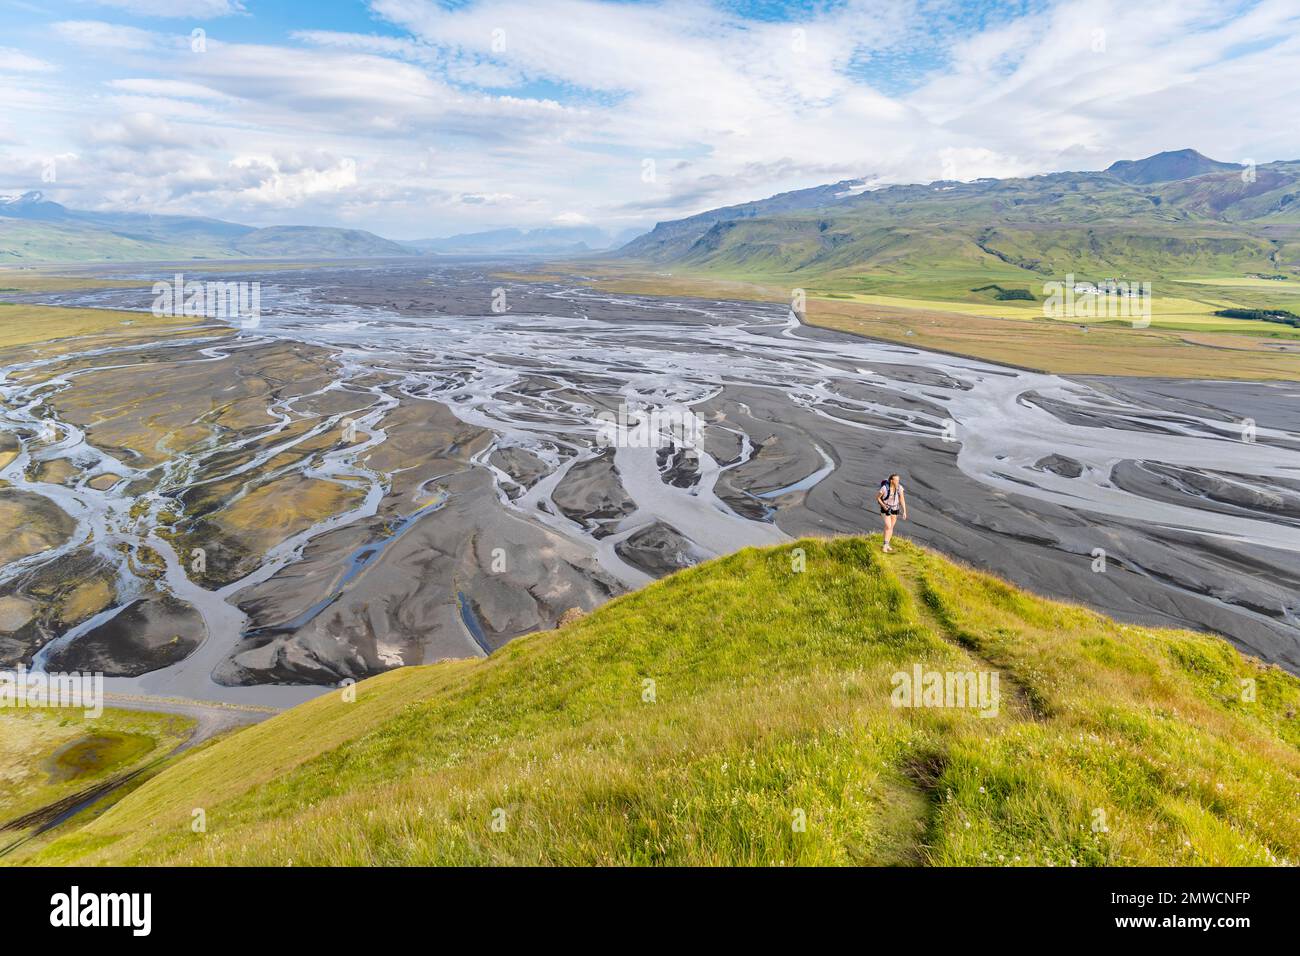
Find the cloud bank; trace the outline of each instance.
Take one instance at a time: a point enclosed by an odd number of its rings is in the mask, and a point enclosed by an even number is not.
[[[0,190],[38,188],[76,206],[206,214],[259,224],[290,221],[353,225],[408,238],[509,225],[592,222],[615,230],[851,176],[905,183],[1093,168],[1185,145],[1233,161],[1300,158],[1300,129],[1287,120],[1300,96],[1300,8],[1291,0],[1183,0],[1137,4],[1100,0],[979,6],[920,0],[831,3],[806,11],[748,16],[743,5],[707,6],[697,2],[601,3],[590,0],[486,0],[448,7],[425,0],[373,0],[353,30],[321,29],[305,5],[290,28],[260,22],[258,5],[220,0],[98,0],[100,18],[57,17],[10,32],[0,53]],[[57,182],[38,182],[52,156],[59,156]]]

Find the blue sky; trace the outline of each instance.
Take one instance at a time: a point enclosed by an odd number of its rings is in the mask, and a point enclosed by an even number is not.
[[[356,226],[404,239],[516,225],[590,224],[618,231],[776,192],[858,176],[882,184],[1101,168],[1113,161],[1188,146],[1233,162],[1300,158],[1294,103],[1300,100],[1300,0],[982,0],[844,0],[840,2],[531,0],[268,2],[257,0],[0,0],[0,193],[38,189],[72,206],[212,215],[259,225],[290,222]]]

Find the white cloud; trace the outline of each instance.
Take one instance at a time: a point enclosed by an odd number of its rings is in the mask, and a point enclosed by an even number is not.
[[[319,153],[306,156],[299,155],[238,157],[230,164],[234,170],[255,172],[257,176],[256,185],[241,191],[241,198],[251,202],[281,207],[292,207],[308,197],[337,194],[355,186],[357,182],[356,161],[350,158],[338,158]]]
[[[1242,11],[1239,0],[1068,0],[974,31],[959,16],[957,0],[849,0],[788,23],[748,21],[728,9],[684,1],[604,4],[583,0],[485,0],[451,7],[425,0],[373,0],[375,33],[316,30],[308,14],[287,39],[231,43],[210,32],[205,53],[191,53],[187,30],[170,33],[87,20],[54,23],[54,36],[77,45],[77,65],[92,64],[104,82],[76,87],[58,57],[22,55],[64,70],[29,71],[0,107],[0,126],[31,152],[69,148],[83,155],[83,196],[234,217],[268,212],[341,219],[403,236],[563,221],[621,227],[863,174],[884,182],[1019,175],[1065,168],[1100,168],[1111,161],[1189,145],[1225,159],[1300,157],[1300,130],[1285,121],[1300,95],[1300,13],[1293,0],[1260,0]],[[142,14],[163,0],[111,0],[120,9]],[[178,0],[167,9],[230,6],[217,0]]]
[[[220,150],[222,141],[200,124],[175,122],[147,110],[122,114],[108,122],[94,124],[87,130],[86,141],[102,147],[118,147],[134,151],[152,152],[162,150],[193,150],[202,148]]]
[[[53,72],[58,68],[53,64],[10,47],[0,47],[0,72],[39,73]]]
[[[224,94],[198,83],[164,79],[142,78],[124,78],[112,80],[108,84],[111,88],[134,94],[182,99],[213,100],[227,99]]]
[[[137,50],[146,50],[155,46],[159,39],[149,31],[134,27],[89,20],[57,21],[52,27],[55,35],[80,46],[110,51]]]
[[[187,18],[204,20],[246,12],[243,4],[238,0],[88,0],[96,5],[115,9],[138,16]]]
[[[471,205],[512,205],[520,201],[520,197],[510,193],[462,193],[459,197],[459,202]]]

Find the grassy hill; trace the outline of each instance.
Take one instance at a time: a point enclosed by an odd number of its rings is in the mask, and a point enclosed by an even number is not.
[[[860,280],[890,278],[907,281],[934,270],[967,277],[1037,282],[1071,272],[1082,277],[1129,276],[1146,280],[1182,276],[1241,276],[1253,274],[1300,274],[1300,162],[1275,162],[1243,170],[1191,154],[1162,154],[1111,172],[1070,172],[1031,177],[891,186],[862,192],[833,187],[801,191],[801,205],[730,207],[659,225],[619,251],[622,257],[700,274],[731,277],[762,276],[838,283],[837,288],[853,292]]]
[[[0,264],[54,261],[131,261],[191,258],[400,256],[412,254],[408,248],[363,230],[301,226],[255,227],[202,217],[74,210],[45,199],[41,193],[33,191],[18,197],[0,198]]]
[[[365,231],[324,227],[272,227],[250,230],[235,238],[209,235],[126,232],[82,223],[31,222],[0,218],[0,264],[36,262],[148,261],[179,259],[282,258],[302,257],[341,258],[377,256],[404,256],[412,253],[404,247]]]
[[[1038,598],[909,544],[883,556],[876,539],[838,538],[742,552],[666,578],[561,629],[516,640],[489,658],[401,669],[358,684],[354,702],[335,692],[184,756],[98,817],[28,854],[32,863],[328,864],[1272,864],[1300,861],[1300,821],[1294,812],[1300,785],[1300,679],[1247,658],[1212,636],[1120,625],[1087,610]],[[892,707],[892,676],[917,666],[936,671],[996,671],[1000,676],[1000,713],[987,719],[972,709]],[[206,811],[206,834],[190,829],[197,808]],[[806,553],[806,570],[794,571],[796,547]]]
[[[159,237],[134,233],[117,232],[79,223],[35,222],[0,217],[0,263],[99,261],[137,261],[173,258],[218,258],[228,255],[228,246],[215,238],[190,236],[181,241],[172,241]]]

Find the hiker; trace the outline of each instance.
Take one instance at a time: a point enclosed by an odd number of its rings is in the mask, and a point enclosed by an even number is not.
[[[898,474],[891,474],[886,480],[882,481],[877,494],[877,499],[884,524],[884,542],[883,551],[887,553],[892,552],[891,540],[896,522],[900,514],[903,519],[907,520],[907,505],[904,490]]]

